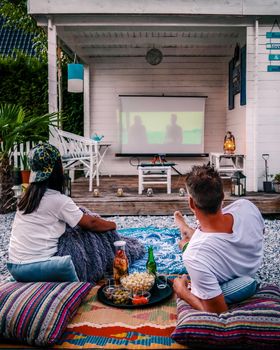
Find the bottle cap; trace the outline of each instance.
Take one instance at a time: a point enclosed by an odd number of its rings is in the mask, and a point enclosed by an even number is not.
[[[119,247],[124,246],[126,245],[126,241],[120,240],[119,241],[115,241],[114,244],[115,247]]]

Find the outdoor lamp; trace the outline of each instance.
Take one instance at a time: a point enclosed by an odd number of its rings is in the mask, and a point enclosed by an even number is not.
[[[234,154],[234,152],[236,148],[235,142],[235,138],[231,132],[229,131],[228,130],[224,138],[224,144],[223,146],[225,155],[226,154]]]
[[[234,172],[231,178],[231,195],[234,196],[238,196],[238,197],[246,195],[246,177],[241,171],[238,171]]]
[[[84,68],[82,64],[74,63],[67,65],[68,71],[68,92],[79,93],[83,92],[83,86],[84,72]]]

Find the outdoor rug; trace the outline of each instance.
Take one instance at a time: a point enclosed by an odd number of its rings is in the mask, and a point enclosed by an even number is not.
[[[97,300],[97,292],[99,287],[94,287],[83,304],[79,307],[78,312],[69,324],[60,341],[54,348],[69,348],[78,349],[91,348],[114,349],[181,349],[185,347],[173,341],[170,336],[176,325],[176,300],[174,295],[162,304],[150,308],[128,309],[113,308],[103,304]]]

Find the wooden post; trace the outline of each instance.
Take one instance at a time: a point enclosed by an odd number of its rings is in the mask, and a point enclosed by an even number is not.
[[[57,50],[56,52],[57,43],[56,26],[54,25],[53,24],[51,19],[49,17],[48,22],[48,86],[49,108],[49,113],[57,112],[58,110],[58,102],[57,81]]]
[[[84,136],[86,137],[90,137],[91,135],[90,115],[90,97],[89,99],[90,93],[90,70],[89,65],[84,65]]]

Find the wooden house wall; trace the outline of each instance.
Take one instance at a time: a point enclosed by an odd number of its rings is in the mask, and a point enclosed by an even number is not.
[[[270,41],[266,37],[266,32],[270,32],[273,22],[273,18],[270,25],[264,25],[260,22],[259,26],[258,47],[258,56],[256,62],[255,53],[255,30],[253,26],[247,28],[247,96],[246,119],[246,131],[247,175],[249,182],[249,187],[253,188],[251,182],[254,177],[254,171],[256,172],[255,177],[256,177],[257,189],[262,190],[263,188],[262,182],[264,181],[264,161],[262,158],[262,153],[268,153],[270,156],[268,163],[269,169],[269,174],[280,173],[280,163],[279,159],[280,141],[280,72],[267,72],[267,66],[269,63],[268,57],[269,53],[279,53],[280,51],[276,50],[271,52],[266,49],[266,43]],[[280,61],[272,63],[280,65]],[[273,42],[279,42],[280,40],[274,39]]]
[[[227,100],[227,82],[229,57],[164,57],[163,62],[156,66],[149,65],[143,57],[132,57],[128,58],[122,57],[103,57],[94,59],[90,65],[90,126],[89,135],[95,133],[105,135],[104,140],[113,143],[105,158],[106,166],[112,174],[136,174],[136,169],[129,164],[129,158],[121,158],[115,157],[115,153],[119,152],[119,134],[118,115],[119,103],[118,96],[122,94],[137,95],[160,95],[207,96],[205,116],[205,152],[222,152],[223,146],[223,140],[226,128]],[[171,159],[176,161],[178,170],[184,173],[194,164],[209,161],[204,158],[179,158]]]

